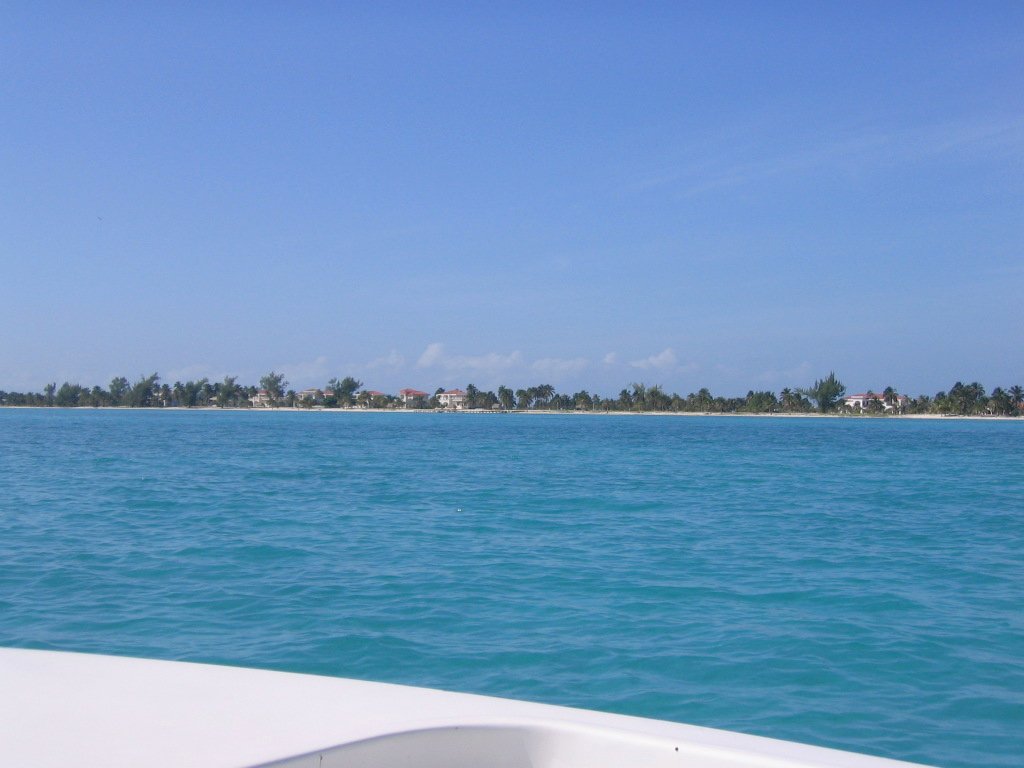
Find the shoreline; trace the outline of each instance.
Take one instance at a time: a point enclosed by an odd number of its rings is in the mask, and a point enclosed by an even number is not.
[[[993,415],[925,414],[880,415],[823,413],[721,413],[669,411],[584,411],[552,410],[490,410],[478,409],[464,410],[385,408],[351,408],[249,407],[187,407],[177,406],[155,407],[111,406],[36,406],[0,405],[0,410],[79,411],[137,411],[170,412],[306,413],[357,414],[380,413],[434,415],[518,415],[523,416],[552,415],[590,417],[700,417],[723,418],[894,420],[963,421],[1003,421],[1024,423],[1024,417]]]

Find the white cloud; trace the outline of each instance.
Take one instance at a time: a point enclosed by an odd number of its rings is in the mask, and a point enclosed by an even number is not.
[[[859,173],[879,168],[890,168],[900,163],[917,161],[921,158],[954,152],[963,153],[971,151],[1002,152],[1009,156],[1018,154],[1024,141],[1024,116],[1016,115],[1008,118],[984,117],[970,121],[958,121],[919,126],[904,130],[893,128],[888,130],[873,128],[868,132],[853,131],[826,134],[818,144],[783,153],[759,152],[756,159],[735,164],[734,139],[725,153],[714,145],[694,146],[689,154],[699,158],[676,171],[658,172],[638,181],[632,188],[638,191],[669,185],[679,185],[683,194],[692,196],[711,191],[741,186],[766,179],[828,167],[829,172]]]
[[[812,366],[809,362],[805,361],[794,367],[783,370],[770,370],[762,372],[754,377],[756,382],[767,384],[771,384],[780,383],[789,385],[798,384],[803,385],[802,383],[807,381],[811,375]]]
[[[405,361],[403,356],[399,354],[396,350],[392,350],[388,355],[376,358],[365,365],[364,368],[370,370],[384,368],[398,369],[402,367]]]
[[[196,381],[206,378],[211,381],[218,381],[224,378],[223,376],[213,373],[210,366],[203,364],[192,364],[168,371],[166,374],[161,374],[161,381],[171,384],[177,381],[185,382],[190,381]]]
[[[617,361],[617,354],[614,352],[608,352],[604,357],[602,362],[606,365],[614,365]]]
[[[299,389],[315,385],[322,385],[328,377],[328,359],[324,356],[319,356],[313,360],[289,364],[285,364],[274,368],[284,374],[290,388]]]
[[[494,373],[521,366],[523,361],[521,352],[515,351],[506,355],[493,352],[477,356],[456,356],[442,359],[444,366],[450,370],[463,370],[478,371],[482,373]]]
[[[589,361],[582,357],[569,359],[551,358],[538,359],[531,365],[531,369],[541,375],[556,380],[566,376],[578,373],[586,368]]]
[[[416,365],[420,368],[430,367],[437,364],[443,356],[444,350],[443,344],[436,342],[428,345],[418,360]]]
[[[420,368],[440,368],[447,372],[470,375],[494,375],[523,365],[523,358],[519,350],[506,354],[492,352],[480,355],[448,355],[443,344],[435,342],[427,346],[415,365]]]
[[[663,370],[675,366],[678,361],[674,352],[671,348],[667,348],[660,353],[643,359],[631,361],[629,364],[633,367],[643,369],[652,369]]]

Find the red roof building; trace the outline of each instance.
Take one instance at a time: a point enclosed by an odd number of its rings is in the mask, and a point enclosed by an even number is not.
[[[425,392],[409,388],[399,390],[399,398],[405,406],[416,405],[421,405],[429,395]]]
[[[461,409],[465,407],[466,392],[459,389],[453,389],[442,392],[437,395],[438,400],[441,407],[446,408]]]

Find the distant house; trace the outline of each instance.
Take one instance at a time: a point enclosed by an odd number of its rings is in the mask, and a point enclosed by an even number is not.
[[[378,406],[383,402],[387,402],[388,397],[385,393],[375,390],[364,390],[359,392],[356,398],[356,404],[364,408],[374,407],[375,402]]]
[[[262,389],[257,392],[257,394],[249,399],[250,402],[253,407],[271,407],[273,403],[271,396],[268,390]]]
[[[324,399],[324,394],[320,389],[314,388],[310,388],[297,393],[296,399],[300,401],[308,401],[314,403],[322,403]]]
[[[407,407],[418,407],[424,405],[429,395],[425,392],[409,388],[399,390],[399,400]]]
[[[886,403],[884,395],[880,393],[868,392],[857,394],[849,395],[844,398],[844,405],[852,409],[862,411],[869,410],[869,404],[872,400],[876,400],[880,402],[884,412],[889,412],[895,410],[901,412],[905,409],[910,399],[905,395],[895,395],[895,403]]]
[[[437,399],[442,408],[463,409],[465,406],[466,392],[459,389],[452,389],[437,394]]]

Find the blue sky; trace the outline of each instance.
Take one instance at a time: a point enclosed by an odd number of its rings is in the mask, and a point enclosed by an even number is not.
[[[560,391],[585,387],[608,395],[636,380],[684,393],[705,386],[721,394],[806,385],[833,368],[851,390],[885,387],[932,393],[962,378],[1003,386],[1024,382],[1024,162],[1024,5],[1017,3],[928,3],[807,3],[507,5],[409,4],[4,4],[0,17],[0,389],[40,389],[48,380],[96,383],[158,371],[164,380],[235,375],[251,382],[270,369],[283,370],[297,388],[352,374],[373,388],[554,384]]]

